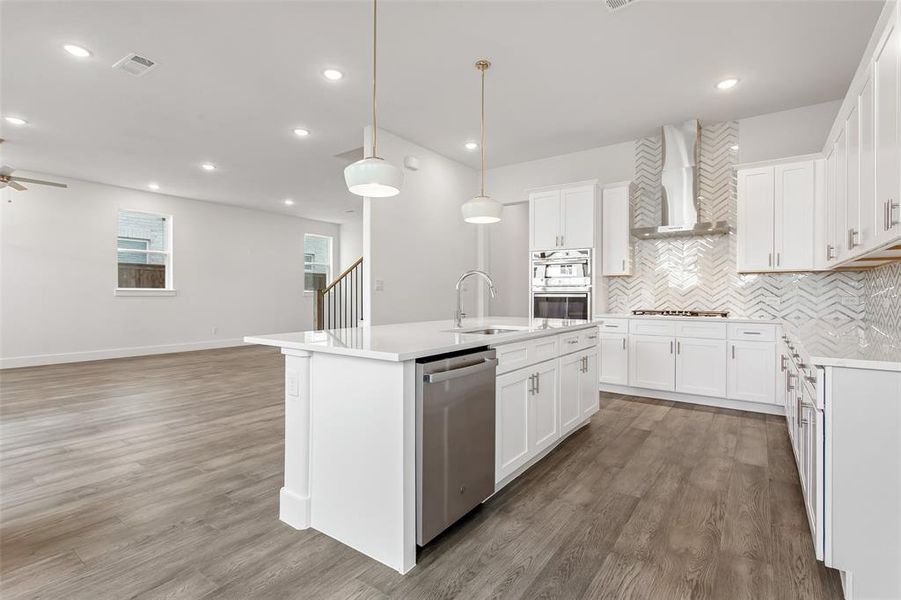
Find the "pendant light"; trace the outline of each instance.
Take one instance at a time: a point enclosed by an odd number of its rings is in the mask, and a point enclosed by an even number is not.
[[[376,85],[377,13],[377,0],[373,0],[373,29],[372,102],[372,129],[371,136],[372,142],[371,155],[353,163],[344,169],[345,181],[349,191],[354,194],[371,198],[380,197],[390,197],[398,194],[403,183],[403,171],[377,156]]]
[[[501,203],[491,198],[485,194],[485,129],[484,125],[485,105],[485,72],[491,66],[489,61],[483,59],[476,61],[475,66],[481,73],[481,106],[480,129],[481,171],[480,195],[474,197],[462,205],[462,213],[465,221],[470,223],[481,224],[495,223],[500,221],[503,207]]]

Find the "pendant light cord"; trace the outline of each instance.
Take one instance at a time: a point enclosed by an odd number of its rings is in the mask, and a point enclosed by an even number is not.
[[[376,94],[377,44],[377,0],[373,0],[373,50],[372,54],[373,58],[372,73],[372,157],[377,158],[377,127],[376,104]]]
[[[481,103],[480,126],[480,139],[481,161],[481,188],[480,195],[485,197],[485,133],[484,129],[485,111],[485,72],[486,68],[480,68],[481,74]]]

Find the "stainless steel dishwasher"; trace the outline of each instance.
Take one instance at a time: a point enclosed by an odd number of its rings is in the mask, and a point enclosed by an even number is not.
[[[497,361],[495,351],[483,349],[421,359],[416,364],[417,391],[416,398],[416,474],[417,544],[424,545],[494,493],[495,439],[495,382]]]

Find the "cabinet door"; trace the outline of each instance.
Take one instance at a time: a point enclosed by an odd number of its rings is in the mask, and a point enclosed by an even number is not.
[[[858,247],[860,232],[860,118],[857,106],[853,106],[845,122],[846,140],[846,189],[843,238],[847,257],[859,253],[854,249]]]
[[[530,453],[531,457],[554,443],[560,437],[559,392],[559,375],[558,362],[556,359],[535,366],[536,379],[535,392],[532,396],[532,402],[530,414],[532,440]]]
[[[561,212],[560,191],[555,191],[533,193],[530,198],[531,249],[536,250],[553,249],[560,246]]]
[[[835,244],[836,246],[836,233],[834,229],[836,206],[836,175],[837,167],[835,145],[833,144],[828,150],[825,162],[826,174],[826,186],[825,217],[823,220],[823,227],[825,231],[823,242],[825,245],[825,263],[827,266],[834,262],[836,255]]]
[[[598,352],[596,348],[583,354],[584,358],[584,369],[581,373],[580,382],[580,407],[582,419],[589,417],[598,411],[599,396],[598,381]]]
[[[770,403],[775,403],[775,344],[769,342],[729,341],[729,351],[727,381],[727,395],[728,399]]]
[[[562,219],[561,237],[562,246],[568,248],[594,248],[595,200],[595,186],[583,186],[585,187],[569,188],[563,189],[561,193]]]
[[[847,136],[844,127],[840,132],[833,146],[834,164],[834,187],[831,204],[827,201],[827,237],[830,248],[827,249],[827,263],[831,264],[845,258],[846,253],[845,234],[845,210],[847,198]]]
[[[640,335],[630,335],[630,351],[629,362],[630,370],[629,385],[635,387],[673,391],[675,387],[675,339],[669,337]]]
[[[727,340],[684,338],[676,338],[676,378],[675,387],[676,391],[684,393],[718,397],[725,397],[726,391],[726,368]]]
[[[580,389],[582,373],[584,363],[581,354],[570,354],[560,359],[560,417],[562,434],[568,433],[580,422],[581,404],[581,393]]]
[[[823,502],[824,486],[824,480],[822,476],[824,444],[823,413],[815,408],[814,400],[805,392],[802,405],[803,455],[802,466],[804,483],[803,488],[806,508],[817,559],[822,561],[824,540],[823,532],[824,510]]]
[[[775,254],[773,261],[776,270],[813,270],[815,266],[814,261],[814,221],[816,188],[815,181],[815,164],[812,160],[803,162],[775,166],[774,249]]]
[[[629,374],[628,369],[628,335],[601,334],[599,340],[599,383],[605,383],[623,385],[628,385]]]
[[[861,248],[871,248],[875,241],[875,234],[877,223],[877,216],[881,214],[877,209],[877,201],[875,189],[875,114],[872,72],[862,87],[858,100],[859,126],[859,190],[858,231],[857,242]]]
[[[530,446],[529,415],[532,393],[532,381],[530,377],[535,371],[531,369],[525,369],[498,376],[496,383],[496,461],[495,478],[498,483],[525,463],[529,457]]]
[[[606,276],[631,275],[630,229],[631,225],[629,190],[629,186],[624,185],[604,189],[602,195],[602,257],[602,274]]]
[[[899,220],[899,208],[894,208],[899,202],[899,189],[901,185],[899,146],[899,54],[901,54],[897,24],[891,22],[877,47],[874,60],[875,94],[875,154],[877,227],[875,233],[876,245],[889,241],[897,235],[901,226],[892,224]]]
[[[737,270],[756,272],[773,270],[774,210],[774,167],[764,167],[740,171],[738,175]]]

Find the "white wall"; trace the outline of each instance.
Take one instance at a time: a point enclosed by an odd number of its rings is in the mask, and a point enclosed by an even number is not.
[[[495,278],[499,291],[499,297],[489,301],[489,315],[528,317],[529,251],[529,221],[526,189],[596,179],[600,185],[633,179],[634,171],[634,142],[623,143],[501,167],[489,170],[487,177],[488,193],[505,204],[504,213],[501,223],[487,226],[488,271]]]
[[[477,230],[480,226],[464,223],[459,206],[478,192],[478,176],[475,170],[387,132],[379,130],[379,156],[401,167],[404,157],[412,154],[421,160],[418,172],[405,169],[405,180],[401,193],[394,198],[364,199],[364,281],[368,282],[369,298],[364,299],[364,309],[371,324],[432,320],[451,320],[455,309],[455,284],[461,273],[478,265]],[[474,317],[478,311],[473,291],[479,287],[469,284],[473,292],[465,297],[464,309]],[[376,281],[383,281],[383,291],[375,290]],[[367,128],[365,143],[369,145]]]
[[[340,224],[339,235],[339,249],[338,254],[339,272],[345,269],[356,260],[363,255],[363,230],[362,213],[359,217],[346,223]]]
[[[20,194],[7,189],[2,191],[2,250],[0,355],[3,367],[114,357],[238,344],[243,335],[312,329],[313,297],[303,295],[303,234],[309,232],[338,237],[338,225],[41,174],[22,174],[69,183],[66,190],[36,186]],[[117,283],[116,248],[117,210],[134,209],[172,215],[175,297],[117,297],[112,294]]]
[[[829,102],[773,113],[756,116],[739,120],[739,162],[744,163],[821,152],[825,144],[826,138],[841,105],[841,99]]]

